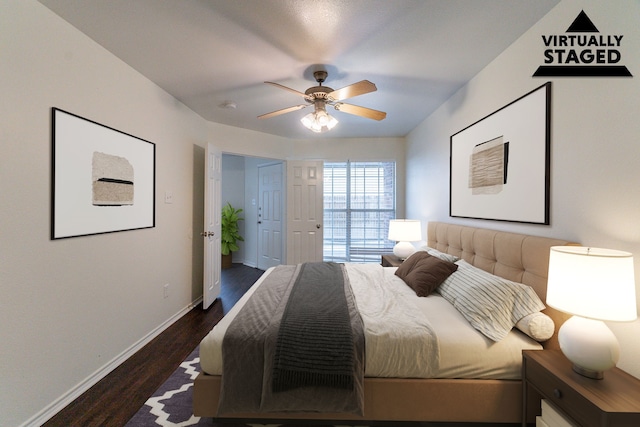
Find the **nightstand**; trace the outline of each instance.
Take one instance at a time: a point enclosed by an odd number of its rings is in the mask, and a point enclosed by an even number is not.
[[[402,264],[403,260],[396,256],[391,254],[385,254],[387,255],[382,255],[382,258],[381,263],[383,267],[398,267]]]
[[[606,371],[603,379],[597,380],[584,377],[573,371],[571,362],[558,350],[524,350],[523,355],[523,417],[522,426],[526,426],[527,414],[540,415],[540,398],[550,403],[572,422],[583,427],[640,426],[640,380],[617,368]]]

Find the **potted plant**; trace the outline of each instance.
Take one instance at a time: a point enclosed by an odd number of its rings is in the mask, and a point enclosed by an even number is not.
[[[229,202],[222,208],[221,221],[221,242],[222,268],[230,268],[232,265],[232,252],[239,250],[238,241],[244,241],[244,239],[239,233],[238,221],[245,219],[238,216],[244,209],[235,209]]]

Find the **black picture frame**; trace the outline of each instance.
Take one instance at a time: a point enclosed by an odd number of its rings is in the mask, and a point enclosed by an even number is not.
[[[52,185],[51,208],[51,239],[53,240],[155,227],[155,170],[156,144],[61,109],[52,107]]]
[[[549,225],[550,221],[550,168],[551,82],[547,82],[465,128],[450,136],[450,216],[454,217]]]

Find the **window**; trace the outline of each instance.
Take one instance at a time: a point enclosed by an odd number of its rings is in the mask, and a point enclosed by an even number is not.
[[[395,219],[395,162],[333,162],[324,164],[324,226],[323,257],[324,261],[344,262],[374,262],[379,263],[381,254],[391,252],[395,243],[387,239],[389,219]]]

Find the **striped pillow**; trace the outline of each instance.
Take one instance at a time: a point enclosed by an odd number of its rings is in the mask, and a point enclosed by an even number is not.
[[[532,288],[526,285],[510,281],[491,274],[471,265],[463,260],[456,262],[459,268],[439,286],[438,292],[448,301],[470,322],[473,327],[495,342],[502,340],[519,320],[528,315],[543,310],[545,306]]]
[[[423,246],[418,250],[420,251],[424,251],[430,254],[430,255],[452,263],[454,263],[460,259],[459,257],[446,253],[444,253],[433,248],[427,246]]]

